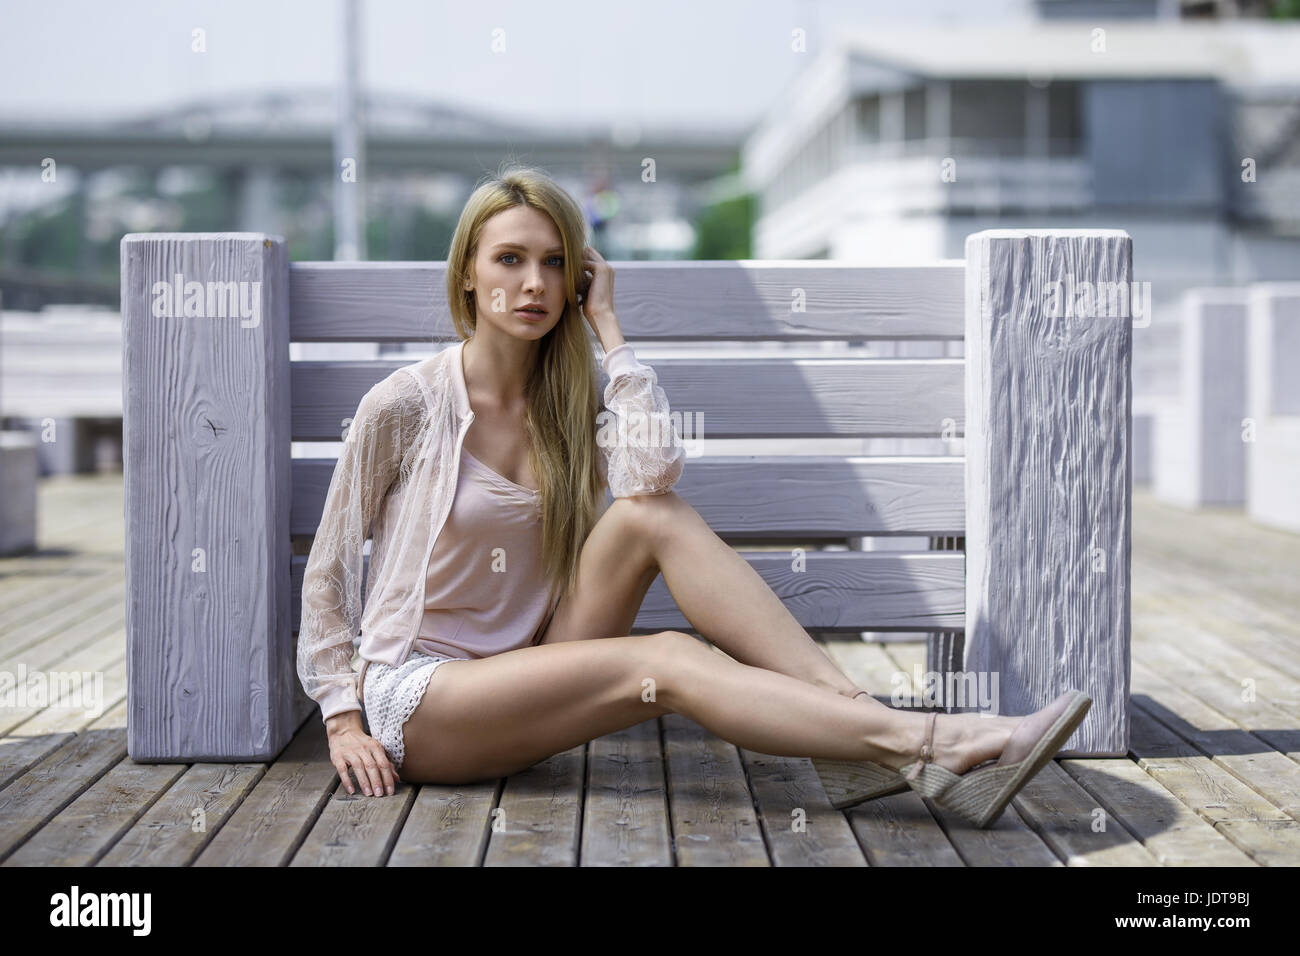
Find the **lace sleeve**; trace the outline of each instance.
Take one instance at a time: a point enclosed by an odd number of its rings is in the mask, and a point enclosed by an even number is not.
[[[362,613],[363,546],[380,503],[399,474],[415,416],[411,399],[420,400],[417,387],[406,373],[396,373],[372,387],[361,399],[348,430],[332,477],[319,526],[304,570],[296,669],[306,693],[320,704],[323,720],[348,710],[361,710],[352,666],[353,642],[359,630]]]
[[[679,435],[671,420],[668,401],[653,369],[637,359],[627,342],[607,352],[601,366],[611,378],[603,393],[604,403],[598,423],[602,428],[603,438],[598,442],[602,453],[602,474],[614,498],[661,494],[671,490],[682,474],[686,455]]]

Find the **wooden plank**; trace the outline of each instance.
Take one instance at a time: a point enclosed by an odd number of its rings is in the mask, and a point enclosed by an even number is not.
[[[5,860],[24,842],[90,787],[126,755],[126,734],[124,729],[90,730],[74,735],[68,742],[19,776],[0,791],[0,861]]]
[[[1188,742],[1157,721],[1140,705],[1143,697],[1135,699],[1133,749],[1138,765],[1210,823],[1231,820],[1283,820],[1286,814],[1243,783]]]
[[[1129,387],[1132,328],[1128,308],[1112,315],[1105,289],[1130,287],[1132,240],[1121,230],[988,230],[967,238],[966,499],[967,517],[966,670],[998,675],[1001,704],[1008,714],[1030,713],[1072,687],[1092,696],[1092,708],[1063,749],[1064,754],[1121,755],[1128,751],[1128,715],[1130,535]],[[1104,290],[1096,305],[1073,315],[1074,297],[1085,286]]]
[[[1234,616],[1248,610],[1254,619],[1267,610],[1269,628],[1282,627],[1292,636],[1300,636],[1300,623],[1294,611],[1300,607],[1300,577],[1293,572],[1300,564],[1300,536],[1255,524],[1239,510],[1204,509],[1190,512],[1157,502],[1148,491],[1139,491],[1135,497],[1133,533],[1135,547],[1134,580],[1152,568],[1161,573],[1161,579],[1144,579],[1144,590],[1174,584],[1181,593],[1197,593],[1205,583],[1233,597],[1233,604],[1226,612]],[[1214,541],[1214,547],[1188,547],[1188,541]]]
[[[424,867],[429,866],[477,866],[485,854],[501,782],[493,782],[462,786],[416,785],[416,797],[387,862],[388,866]]]
[[[63,732],[37,736],[22,735],[18,736],[0,736],[0,790],[2,790],[25,772],[71,740],[73,736],[73,732]]]
[[[917,793],[909,791],[872,800],[845,811],[848,820],[873,867],[897,866],[920,867],[960,867],[966,864],[932,814],[929,804]]]
[[[737,749],[683,715],[674,713],[660,717],[668,769],[668,794],[676,863],[680,866],[731,866],[764,867],[770,863]]]
[[[1055,761],[1050,761],[1013,799],[1012,805],[1023,819],[1067,866],[1156,866],[1157,862],[1141,843],[1123,827],[1111,824],[1104,829],[1094,829],[1104,811],[1090,795]]]
[[[4,862],[10,866],[93,866],[116,844],[119,839],[186,770],[184,764],[141,764],[124,758],[97,780],[83,793],[22,845]]]
[[[193,861],[193,866],[286,866],[316,822],[322,809],[340,782],[338,773],[329,760],[329,748],[324,726],[319,720],[307,719],[287,748],[254,784],[246,796]]]
[[[1129,759],[1063,759],[1058,765],[1094,797],[1106,816],[1103,820],[1106,827],[1122,826],[1137,837],[1162,866],[1256,866],[1251,858]]]
[[[73,593],[81,597],[88,592],[110,592],[116,586],[119,596],[124,595],[124,569],[118,568],[90,569],[69,569],[51,580],[37,582],[27,579],[12,578],[4,583],[5,591],[0,596],[0,610],[4,615],[6,631],[0,637],[6,647],[13,641],[13,632],[21,626],[29,626],[53,611],[67,607]]]
[[[739,751],[753,795],[758,820],[774,866],[823,866],[848,867],[868,865],[866,858],[842,812],[832,808],[810,759],[764,754],[741,747]]]
[[[1254,629],[1238,626],[1225,628],[1218,619],[1207,611],[1206,618],[1182,624],[1175,650],[1184,650],[1192,655],[1201,657],[1211,669],[1229,678],[1239,695],[1249,689],[1255,696],[1300,719],[1300,679],[1292,672],[1296,665],[1289,655],[1271,651],[1271,642],[1257,641]],[[1155,598],[1142,599],[1154,603]],[[1193,602],[1190,607],[1199,607]]]
[[[125,658],[121,652],[120,637],[104,641],[97,649],[98,657],[87,659],[87,669],[90,673],[89,685],[83,673],[78,687],[74,679],[51,704],[38,710],[27,719],[11,728],[12,732],[38,734],[69,730],[79,731],[93,723],[102,713],[112,709],[127,695]],[[88,699],[91,707],[85,707]]]
[[[964,461],[958,457],[749,456],[703,456],[689,461],[673,490],[692,505],[719,536],[730,542],[751,539],[840,540],[853,535],[961,535],[964,530]],[[294,459],[290,534],[315,535],[336,462],[331,459]]]
[[[290,861],[290,867],[313,866],[336,866],[340,867],[381,866],[386,861],[414,801],[417,787],[396,787],[393,796],[367,797],[359,788],[353,795],[346,792],[335,771],[336,785],[331,797],[314,823],[306,839]]]
[[[15,694],[13,705],[0,709],[0,733],[36,734],[80,730],[98,718],[99,714],[112,708],[126,692],[125,673],[124,633],[119,630],[109,633],[67,656],[41,667],[42,657],[21,662],[10,671],[15,677],[15,685],[34,686],[40,693],[29,693],[24,700]]]
[[[0,655],[8,656],[24,653],[49,637],[74,631],[87,620],[97,617],[102,612],[113,614],[124,606],[124,579],[115,575],[96,586],[87,588],[75,598],[65,593],[62,602],[54,602],[44,607],[44,613],[10,629],[0,636]]]
[[[628,339],[705,340],[719,339],[820,340],[856,340],[876,338],[961,338],[963,269],[951,262],[909,266],[863,266],[827,260],[650,261],[614,261],[618,277],[619,318]],[[360,341],[397,342],[450,338],[454,334],[447,305],[444,262],[337,262],[306,261],[289,264],[291,337],[294,342]]]
[[[132,825],[100,860],[101,866],[189,866],[265,772],[265,764],[238,763],[230,764],[195,763],[187,767],[172,786]]]
[[[1133,746],[1139,765],[1170,792],[1262,865],[1295,865],[1300,859],[1300,825],[1208,757],[1200,754],[1189,744],[1159,724],[1138,706],[1133,710]]]
[[[667,810],[667,790],[658,719],[648,719],[631,727],[593,739],[588,748],[590,762],[582,818],[580,861],[582,866],[673,866],[673,856]]]
[[[682,439],[859,437],[958,437],[965,431],[965,409],[963,397],[964,359],[878,359],[856,358],[800,359],[765,358],[728,360],[664,358],[652,362],[658,381],[678,418],[674,423]],[[292,404],[291,431],[293,441],[341,441],[344,421],[354,415],[361,398],[373,385],[409,361],[388,359],[365,361],[295,361],[290,371]]]
[[[796,557],[784,549],[777,551],[739,551],[803,626],[835,633],[854,633],[861,630],[946,631],[960,630],[964,564],[961,552],[806,552],[802,557],[804,570],[796,570]],[[690,624],[678,608],[661,576],[652,584],[634,622],[636,634],[672,629],[689,630]],[[297,631],[301,608],[301,583],[307,557],[300,555],[291,560],[292,627]],[[363,562],[368,573],[369,556]]]
[[[1210,731],[1209,745],[1218,737],[1212,733],[1220,713],[1226,716],[1230,728],[1240,727],[1279,753],[1286,762],[1277,765],[1287,771],[1292,761],[1300,762],[1300,727],[1295,727],[1296,716],[1271,704],[1268,697],[1245,698],[1239,684],[1205,668],[1194,658],[1175,648],[1144,643],[1137,646],[1134,673],[1135,683],[1140,671],[1145,686],[1151,684],[1155,668],[1205,708],[1194,712],[1202,716],[1197,725]],[[1183,697],[1168,697],[1175,691],[1165,691],[1166,684],[1161,684],[1161,701],[1170,706],[1176,701],[1182,706],[1179,715],[1188,709]],[[1201,747],[1196,728],[1180,723],[1173,729]],[[1242,751],[1242,757],[1250,761],[1257,744]],[[1226,734],[1227,744],[1234,740],[1249,743],[1231,734]],[[1225,766],[1234,767],[1234,763],[1225,761]]]
[[[284,240],[255,233],[152,234],[125,235],[121,244],[122,274],[126,549],[128,658],[133,719],[128,729],[130,754],[137,760],[262,760],[282,750],[298,724],[297,680],[283,575],[289,557],[288,266]],[[201,293],[181,307],[182,287]]]
[[[38,670],[66,670],[74,657],[84,655],[88,649],[114,635],[119,656],[125,654],[125,608],[120,602],[108,606],[86,619],[62,630],[49,634],[37,641],[14,651],[0,649],[0,667],[15,675],[19,666],[25,666],[29,673]],[[4,726],[5,718],[0,717],[0,727]]]
[[[110,632],[118,632],[125,651],[125,602],[120,600],[106,605],[87,616],[64,627],[34,638],[22,647],[0,647],[0,661],[11,662],[21,659],[31,667],[41,666],[36,662],[54,662],[88,645]]]
[[[1300,769],[1295,758],[1276,751],[1270,743],[1236,725],[1233,721],[1207,706],[1198,698],[1162,678],[1139,660],[1134,661],[1135,700],[1138,707],[1221,766],[1291,818],[1300,821]],[[1300,732],[1291,731],[1293,740]]]
[[[506,779],[500,803],[493,813],[488,847],[483,866],[578,866],[579,833],[581,822],[586,743],[556,754]]]

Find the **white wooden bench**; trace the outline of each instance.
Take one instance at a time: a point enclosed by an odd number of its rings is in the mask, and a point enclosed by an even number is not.
[[[884,268],[825,261],[617,262],[616,307],[629,342],[964,340],[964,358],[664,358],[653,363],[675,413],[702,416],[706,454],[689,461],[676,491],[754,566],[805,627],[823,632],[924,631],[944,637],[953,667],[993,675],[1001,713],[1024,714],[1072,686],[1088,691],[1095,703],[1063,754],[1124,756],[1129,742],[1130,395],[1131,323],[1128,313],[1078,316],[1053,307],[1050,292],[1131,281],[1131,239],[1118,230],[998,230],[969,236],[966,261]],[[272,759],[316,706],[301,690],[294,666],[301,575],[335,462],[330,459],[290,459],[290,441],[338,441],[365,390],[405,361],[290,361],[290,342],[393,342],[451,340],[441,262],[291,263],[279,237],[245,234],[130,234],[121,241],[130,756],[145,762]],[[965,456],[708,455],[707,438],[938,438],[965,434]],[[872,534],[964,538],[965,551],[810,550]],[[659,579],[639,610],[635,632],[690,628]],[[245,307],[217,308],[224,291]]]

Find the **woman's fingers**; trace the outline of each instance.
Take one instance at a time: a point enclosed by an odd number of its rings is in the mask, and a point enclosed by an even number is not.
[[[340,758],[334,761],[335,768],[339,775],[344,787],[349,794],[353,794],[354,790],[352,786],[346,761]]]
[[[381,795],[385,793],[392,795],[394,791],[394,776],[392,764],[382,746],[376,741],[375,745],[376,751],[376,765],[377,793]]]
[[[379,769],[372,755],[366,750],[362,750],[360,757],[360,769],[364,772],[363,791],[368,795],[382,795],[382,789]]]
[[[356,792],[351,779],[353,773],[363,793],[378,796],[394,794],[398,776],[397,769],[380,743],[373,738],[367,738],[357,745],[340,747],[331,754],[332,762],[349,795]]]

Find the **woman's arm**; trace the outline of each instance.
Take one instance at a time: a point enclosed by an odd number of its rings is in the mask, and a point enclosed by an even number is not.
[[[653,369],[639,360],[624,339],[613,306],[613,269],[591,246],[584,250],[584,271],[593,274],[585,295],[583,312],[606,352],[602,365],[610,380],[604,391],[602,407],[598,416],[598,443],[601,453],[602,475],[614,498],[660,494],[671,490],[684,469],[685,449],[671,419],[668,401]]]
[[[375,385],[363,396],[347,433],[333,476],[304,573],[296,668],[306,693],[320,704],[323,721],[352,710],[359,730],[361,708],[352,665],[353,641],[359,630],[362,610],[363,547],[379,505],[399,473],[404,449],[409,442],[419,387],[406,373],[397,373]]]

